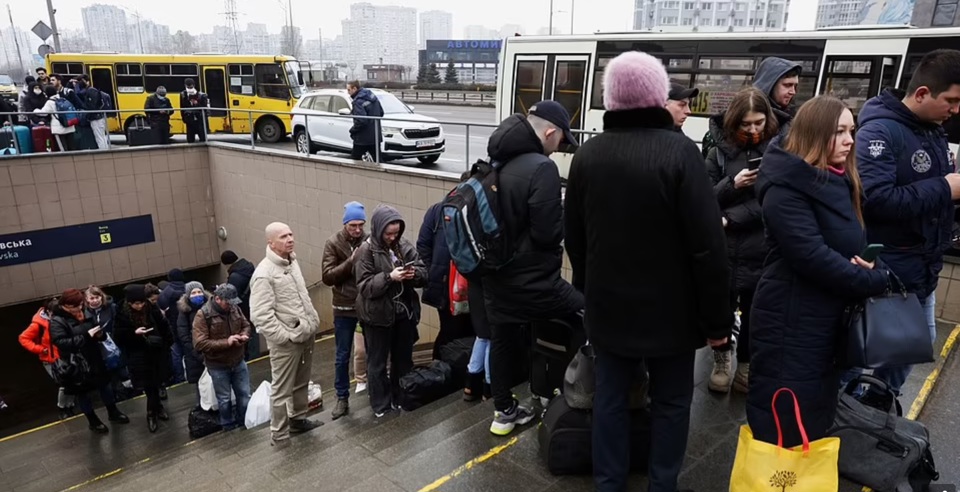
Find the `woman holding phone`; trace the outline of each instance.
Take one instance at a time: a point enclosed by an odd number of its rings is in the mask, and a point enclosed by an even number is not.
[[[116,321],[115,334],[116,341],[127,354],[130,373],[135,388],[143,389],[147,402],[147,416],[148,430],[152,433],[158,431],[158,419],[165,421],[169,419],[161,403],[160,388],[170,377],[170,348],[173,342],[173,335],[159,311],[149,303],[145,290],[145,286],[141,284],[131,284],[124,288],[125,302],[119,310]]]
[[[375,415],[379,418],[399,408],[399,380],[413,368],[413,346],[418,338],[417,326],[420,320],[421,308],[419,297],[415,289],[426,285],[427,270],[413,244],[403,237],[405,223],[398,210],[382,204],[373,212],[371,236],[360,246],[354,267],[358,288],[356,304],[357,314],[364,331],[367,352],[368,390]],[[389,381],[387,377],[388,357],[391,361]]]
[[[770,144],[760,169],[757,191],[770,249],[756,293],[752,310],[751,371],[747,404],[747,420],[756,438],[769,443],[777,443],[777,431],[770,403],[774,393],[785,386],[795,393],[810,442],[824,437],[835,417],[840,379],[838,356],[847,329],[843,317],[846,307],[860,300],[886,292],[890,283],[888,270],[857,256],[867,247],[861,203],[862,190],[853,149],[854,118],[850,110],[839,99],[821,95],[805,103],[799,110],[786,137]],[[776,407],[784,435],[783,447],[797,446],[801,441],[791,399],[779,399]]]
[[[733,343],[714,349],[715,366],[708,383],[709,390],[727,393],[732,383],[734,390],[747,393],[750,362],[750,310],[767,251],[764,241],[763,223],[755,189],[760,162],[769,143],[782,128],[772,109],[767,96],[753,87],[739,91],[725,112],[712,117],[709,122],[711,134],[717,145],[707,155],[707,170],[714,184],[714,190],[722,213],[731,272],[731,309],[740,312],[739,333],[735,336],[737,367],[733,374]]]
[[[106,340],[106,332],[84,313],[84,294],[78,289],[68,289],[60,296],[50,322],[50,330],[52,341],[59,351],[61,359],[68,360],[72,354],[80,354],[90,368],[79,380],[65,385],[65,394],[76,396],[77,404],[88,420],[89,428],[96,433],[104,434],[110,432],[94,411],[90,393],[98,389],[101,399],[106,406],[110,422],[124,424],[129,423],[129,418],[118,409],[113,391],[110,386],[110,377],[104,362],[100,342]]]

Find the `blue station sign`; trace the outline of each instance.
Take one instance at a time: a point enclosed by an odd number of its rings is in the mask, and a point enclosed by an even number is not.
[[[106,250],[153,242],[155,238],[152,215],[141,216],[46,229],[0,235],[0,267],[9,266]]]
[[[499,51],[501,47],[501,40],[427,40],[427,50],[441,50],[445,49],[450,50],[456,49],[463,50],[492,50]]]

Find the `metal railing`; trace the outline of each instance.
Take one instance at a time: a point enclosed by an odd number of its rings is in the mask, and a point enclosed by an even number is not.
[[[288,113],[260,110],[238,110],[227,108],[207,108],[202,110],[194,109],[187,111],[202,111],[208,114],[203,119],[207,131],[206,135],[242,135],[237,133],[210,133],[209,120],[217,118],[227,118],[233,123],[245,118],[249,128],[250,148],[257,150],[257,132],[263,116],[269,115],[280,120],[282,124],[289,118],[294,150],[302,155],[314,156],[311,148],[310,121],[318,118],[322,120],[337,119],[355,120],[360,119],[379,121],[375,126],[375,137],[382,144],[374,146],[374,164],[385,164],[390,160],[397,158],[405,158],[403,154],[388,151],[382,138],[382,127],[397,123],[410,123],[420,125],[440,125],[443,142],[440,153],[445,152],[448,146],[450,136],[460,137],[460,135],[448,133],[448,127],[463,127],[464,151],[462,164],[467,171],[477,158],[485,157],[487,135],[478,135],[478,129],[496,129],[500,123],[476,123],[438,120],[428,122],[418,119],[390,116],[384,117],[361,116],[346,114],[319,114],[296,111]],[[179,108],[163,110],[79,110],[68,112],[79,115],[84,114],[104,114],[106,119],[118,119],[123,133],[129,139],[128,130],[136,118],[145,118],[147,114],[166,111],[170,114],[172,121],[182,121]],[[64,112],[45,113],[31,112],[0,112],[0,118],[19,120],[19,116],[34,117],[53,117]],[[602,132],[581,130],[573,130],[584,141]],[[471,139],[478,139],[483,149],[479,157],[471,149]],[[298,130],[303,126],[304,145],[300,146]],[[418,157],[430,153],[427,151],[418,153],[414,151],[412,157]],[[225,116],[210,116],[211,112],[225,113]],[[108,149],[81,149],[80,151],[95,151]],[[302,122],[294,120],[303,117]],[[17,138],[12,138],[17,146]],[[108,142],[111,134],[108,129]]]
[[[446,102],[459,102],[475,104],[495,104],[496,100],[496,93],[487,91],[455,91],[451,92],[439,91],[389,91],[402,100],[409,101],[435,102],[439,103]]]

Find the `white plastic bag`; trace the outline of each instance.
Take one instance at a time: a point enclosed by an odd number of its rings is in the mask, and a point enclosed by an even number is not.
[[[271,383],[268,381],[263,381],[251,397],[247,409],[245,417],[245,428],[250,429],[270,421],[271,415],[271,404],[270,400],[271,394]]]
[[[213,384],[212,378],[206,368],[197,384],[200,393],[202,409],[206,411],[217,411],[219,408]],[[235,404],[236,400],[236,396],[231,388],[231,401]]]
[[[310,409],[314,409],[322,406],[322,389],[319,383],[317,383],[310,381],[308,388],[308,404]]]

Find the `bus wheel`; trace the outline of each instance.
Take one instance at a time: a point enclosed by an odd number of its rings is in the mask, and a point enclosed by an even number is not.
[[[266,143],[277,143],[283,135],[283,129],[279,121],[271,118],[267,118],[260,121],[257,125],[257,135],[260,140]]]

